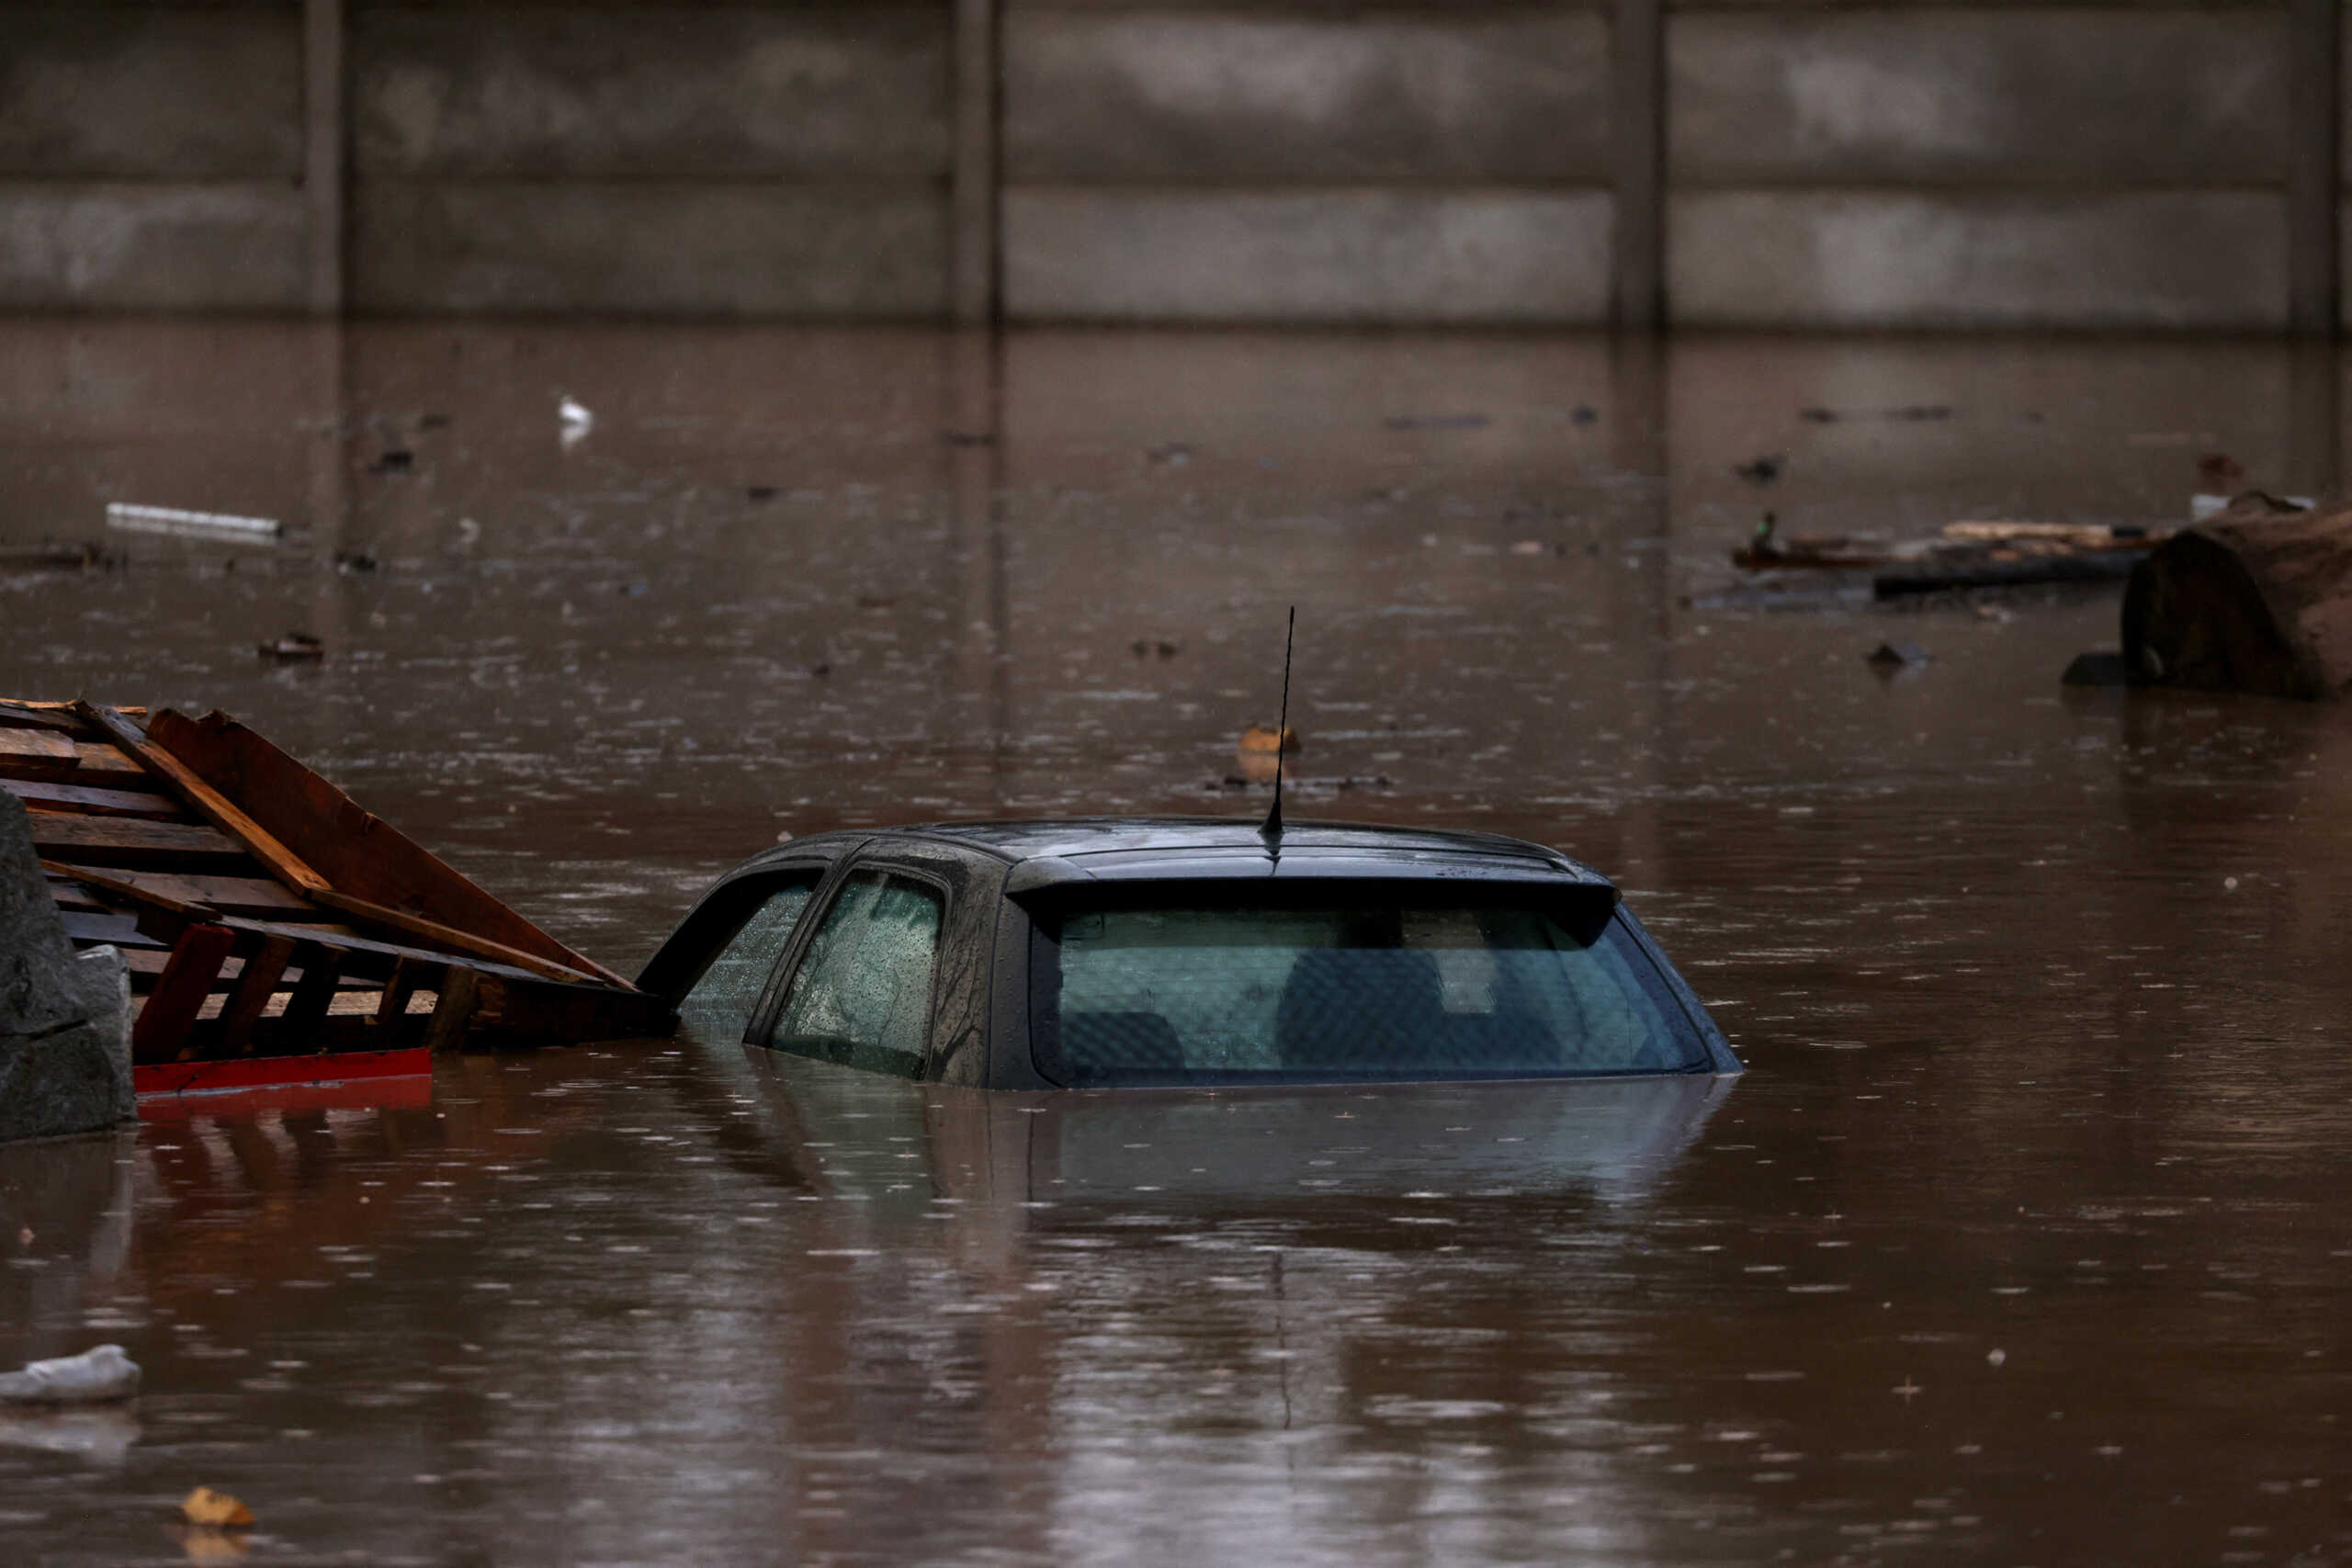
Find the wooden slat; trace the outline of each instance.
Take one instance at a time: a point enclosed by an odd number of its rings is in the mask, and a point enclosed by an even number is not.
[[[125,951],[124,957],[135,987],[142,989],[165,967],[169,950],[151,945]],[[244,960],[232,956],[224,963],[215,983],[215,991],[230,989],[242,976]],[[356,976],[339,977],[338,984],[347,989],[376,989],[378,983]],[[298,985],[307,973],[298,964],[288,969],[278,987],[281,991]]]
[[[0,776],[61,782],[74,775],[79,770],[79,750],[76,742],[68,737],[40,729],[12,728],[0,730]]]
[[[77,883],[142,908],[160,908],[190,920],[210,919],[215,912],[199,901],[183,899],[130,880],[126,874],[64,864],[44,859],[39,863],[45,875],[70,877]],[[176,928],[171,933],[172,940],[176,940]]]
[[[344,967],[349,972],[382,976],[390,975],[395,963],[405,959],[419,973],[419,983],[432,987],[442,969],[451,966],[465,966],[487,975],[577,992],[591,998],[607,993],[608,987],[562,986],[514,967],[467,956],[384,942],[359,936],[337,934],[333,941],[345,954]],[[322,932],[317,928],[222,916],[214,922],[243,937],[290,936],[301,941],[316,941]],[[142,918],[141,928],[157,935],[175,917],[165,916],[160,927]]]
[[[160,820],[188,820],[190,814],[177,802],[165,795],[137,790],[100,788],[40,780],[0,778],[0,788],[18,796],[29,808],[93,815],[133,817]]]
[[[216,1048],[221,1055],[247,1055],[251,1050],[253,1032],[282,980],[299,943],[289,937],[266,938],[245,961],[242,976],[222,1011],[222,1026]]]
[[[377,1025],[387,1028],[399,1024],[405,1018],[409,1000],[428,980],[425,965],[405,956],[395,960],[385,984],[374,1019]],[[441,971],[435,969],[431,977],[437,979]]]
[[[212,790],[241,802],[254,818],[338,895],[435,922],[633,991],[632,983],[560,943],[260,736],[220,714],[197,722],[168,709],[154,714],[144,738],[146,759],[164,752]]]
[[[478,1010],[481,982],[472,971],[455,967],[445,974],[426,1034],[425,1044],[437,1053],[460,1049],[465,1042],[468,1027]]]
[[[418,916],[378,905],[330,889],[312,896],[317,903],[350,915],[364,925],[379,925],[439,947],[516,967],[557,981],[597,985],[606,984],[605,977],[565,966],[501,943]]]
[[[48,890],[52,900],[62,911],[70,912],[77,911],[104,912],[109,908],[91,893],[77,880],[51,874],[46,877]]]
[[[146,775],[136,761],[106,739],[76,741],[78,772],[74,782],[99,787],[108,786],[145,788]]]
[[[103,818],[35,810],[28,814],[33,843],[42,858],[96,866],[143,867],[164,870],[215,869],[249,862],[244,851],[231,838],[204,824],[154,822],[125,818]]]
[[[140,1010],[132,1029],[133,1063],[176,1060],[187,1047],[187,1037],[236,939],[235,933],[218,925],[193,925],[182,933],[158,982]]]
[[[277,1038],[301,1045],[304,1036],[314,1034],[329,1014],[343,977],[344,950],[337,946],[312,942],[297,944],[296,955],[303,975],[277,1026]]]
[[[0,700],[0,728],[42,729],[78,738],[88,735],[87,725],[67,708],[32,705],[12,700]]]
[[[75,710],[107,735],[120,749],[158,777],[219,830],[243,846],[271,875],[296,892],[311,895],[327,889],[328,882],[174,754],[151,743],[147,736],[117,711],[82,703]]]
[[[245,915],[282,920],[342,924],[322,910],[272,881],[256,878],[119,869],[91,875],[93,884],[135,895],[141,892],[183,904],[199,904],[223,914]],[[66,866],[68,872],[85,868]]]

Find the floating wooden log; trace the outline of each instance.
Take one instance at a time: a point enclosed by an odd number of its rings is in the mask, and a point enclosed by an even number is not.
[[[2246,498],[2215,519],[2178,534],[2141,563],[2126,587],[2121,623],[2125,667],[2134,682],[2310,699],[2341,696],[2352,685],[2352,502],[2311,511],[2277,513],[2261,498]]]
[[[676,1021],[668,1006],[555,940],[259,736],[219,714],[196,721],[173,712],[0,701],[0,786],[22,801],[48,887],[76,944],[122,947],[133,988],[133,1077],[141,1094],[353,1079],[425,1070],[430,1051],[667,1035]]]

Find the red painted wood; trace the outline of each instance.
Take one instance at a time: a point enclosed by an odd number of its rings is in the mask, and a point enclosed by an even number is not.
[[[316,1091],[352,1088],[381,1095],[388,1080],[414,1080],[415,1098],[402,1103],[424,1103],[429,1100],[432,1056],[428,1048],[421,1046],[389,1051],[312,1054],[293,1056],[253,1057],[134,1066],[134,1085],[143,1119],[170,1119],[170,1104],[222,1094],[237,1093],[240,1110],[252,1103],[243,1097],[257,1091]],[[389,1103],[379,1098],[364,1098],[353,1103]]]

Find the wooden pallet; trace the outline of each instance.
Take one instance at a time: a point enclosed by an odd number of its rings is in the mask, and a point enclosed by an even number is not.
[[[125,951],[133,987],[132,1066],[141,1094],[374,1077],[427,1067],[431,1050],[667,1035],[676,1021],[666,1004],[555,940],[269,742],[228,716],[0,700],[0,784],[26,806],[36,850],[70,937],[83,948],[108,942]]]

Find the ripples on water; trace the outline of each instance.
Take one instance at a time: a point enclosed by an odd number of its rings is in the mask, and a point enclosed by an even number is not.
[[[2233,346],[1691,342],[1660,362],[1584,340],[1041,333],[988,351],[928,333],[12,324],[0,360],[0,537],[82,536],[111,499],[286,516],[317,531],[273,553],[141,543],[123,572],[0,581],[0,691],[227,706],[600,957],[634,963],[710,873],[786,831],[940,815],[1263,807],[1227,781],[1238,728],[1271,717],[1283,604],[1300,604],[1298,813],[1489,827],[1562,845],[1622,879],[1755,1069],[1735,1084],[1021,1098],[930,1091],[699,1040],[443,1063],[427,1103],[193,1115],[110,1138],[0,1150],[0,1362],[121,1341],[149,1374],[134,1412],[0,1420],[0,1527],[17,1561],[176,1560],[168,1508],[198,1482],[243,1495],[263,1517],[255,1560],[713,1562],[2326,1562],[2352,1557],[2346,1071],[2347,722],[2341,711],[2220,699],[2062,695],[2055,671],[2114,629],[2111,593],[1892,615],[1693,610],[1765,504],[1793,531],[1923,530],[1960,516],[2145,519],[2177,514],[2203,449],[2233,451],[2274,490],[2335,483],[2334,367]],[[295,626],[329,637],[323,668],[264,670],[251,644]],[[1928,644],[1937,662],[1887,682],[1860,656],[1894,633]],[[1918,407],[1950,419],[1801,421],[1796,410]],[[559,390],[598,411],[585,442],[557,444]],[[1728,471],[1765,450],[1792,456],[1770,491]]]

